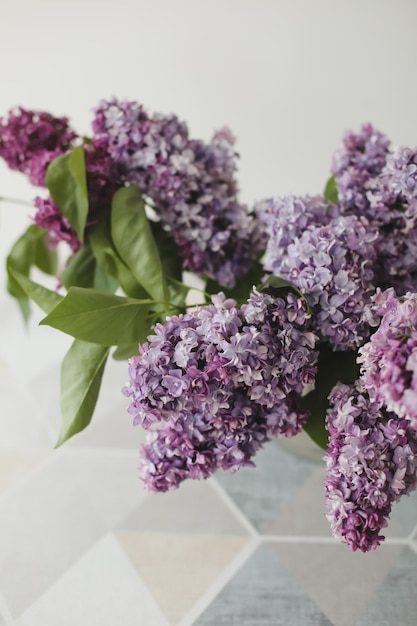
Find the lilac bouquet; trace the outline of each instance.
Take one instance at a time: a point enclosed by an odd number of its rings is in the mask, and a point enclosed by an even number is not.
[[[328,470],[324,483],[328,518],[334,535],[355,550],[369,551],[381,544],[393,503],[417,487],[417,149],[391,149],[389,140],[367,123],[358,133],[348,132],[333,157],[330,177],[322,195],[269,198],[249,207],[239,201],[234,140],[228,128],[216,132],[209,143],[191,138],[186,124],[173,115],[150,114],[139,103],[113,99],[99,103],[94,112],[91,137],[80,137],[64,118],[18,108],[0,120],[0,155],[10,167],[23,173],[39,188],[32,223],[7,257],[8,287],[27,319],[32,299],[47,313],[42,322],[75,337],[62,365],[62,426],[57,445],[84,429],[92,418],[107,357],[128,360],[128,382],[123,388],[134,424],[149,430],[141,455],[140,474],[147,489],[159,492],[177,488],[183,480],[207,478],[220,468],[234,471],[253,463],[257,451],[271,438],[295,437],[303,429],[322,448]],[[51,290],[30,278],[32,266],[57,277],[57,290]],[[198,304],[190,300],[194,274],[202,286]],[[57,266],[57,247],[65,256],[64,268]]]

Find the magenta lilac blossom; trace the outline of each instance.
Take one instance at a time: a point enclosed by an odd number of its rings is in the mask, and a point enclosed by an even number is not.
[[[382,529],[386,527],[393,503],[416,488],[417,456],[417,434],[408,421],[390,414],[382,415],[378,403],[370,401],[367,395],[353,386],[338,384],[329,396],[330,404],[326,424],[329,434],[329,443],[326,455],[327,476],[324,481],[326,496],[327,516],[335,537],[348,544],[351,549],[365,552],[375,549],[383,540]]]
[[[94,141],[104,147],[123,172],[126,181],[134,184],[153,201],[161,221],[167,226],[178,245],[186,269],[214,279],[224,286],[232,286],[249,268],[261,246],[261,241],[256,221],[247,207],[239,202],[235,177],[237,157],[233,147],[234,138],[226,128],[218,131],[208,143],[190,138],[186,124],[173,115],[148,114],[139,103],[115,100],[104,101],[97,107],[93,123]]]
[[[363,383],[371,398],[402,418],[409,420],[412,426],[417,430],[417,293],[408,293],[401,297],[396,297],[394,290],[390,289],[386,292],[376,294],[374,301],[374,312],[382,317],[379,327],[369,340],[359,351],[358,361],[361,365],[361,376]]]
[[[26,174],[34,185],[45,186],[45,176],[48,165],[54,158],[70,149],[77,138],[77,134],[69,126],[68,119],[64,117],[58,118],[46,112],[31,111],[21,108],[11,110],[6,118],[0,118],[0,157],[4,159],[10,168]]]

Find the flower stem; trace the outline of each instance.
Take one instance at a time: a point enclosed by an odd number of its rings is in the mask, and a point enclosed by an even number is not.
[[[27,206],[33,207],[32,203],[28,201],[16,198],[6,197],[0,196],[0,202],[7,203],[17,204]]]

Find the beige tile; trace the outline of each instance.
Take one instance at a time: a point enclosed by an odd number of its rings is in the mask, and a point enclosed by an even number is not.
[[[7,490],[11,489],[18,484],[20,480],[29,475],[41,465],[52,453],[51,451],[41,450],[30,450],[0,448],[0,496],[4,494]]]
[[[237,555],[248,540],[245,536],[221,535],[189,535],[177,534],[118,532],[116,536],[131,561],[171,624],[176,624],[197,601],[221,572]]]
[[[189,533],[244,534],[244,529],[215,491],[209,482],[203,480],[197,481],[185,481],[176,491],[160,494],[151,493],[118,527],[123,530],[140,531]]]

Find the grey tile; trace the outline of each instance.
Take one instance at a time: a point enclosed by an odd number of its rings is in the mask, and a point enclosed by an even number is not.
[[[384,545],[369,553],[353,552],[345,545],[335,543],[269,543],[270,548],[287,568],[309,596],[313,599],[334,626],[352,626],[401,553],[403,546]]]
[[[238,506],[259,531],[267,533],[271,524],[298,490],[317,468],[317,464],[311,461],[301,459],[284,450],[276,442],[270,441],[255,457],[256,468],[243,468],[236,473],[222,472],[216,472],[216,478]]]
[[[384,533],[387,537],[394,536],[409,536],[417,525],[417,491],[413,491],[409,496],[403,496],[399,502],[393,505],[388,528],[384,529]]]
[[[380,626],[414,626],[417,622],[417,596],[416,592],[417,580],[417,555],[407,546],[403,551],[377,591],[373,596],[366,608],[354,626],[368,626],[376,624]]]
[[[225,587],[200,617],[195,621],[195,626],[332,626],[330,622],[316,605],[307,595],[285,568],[272,553],[267,546],[263,544],[252,556]]]

